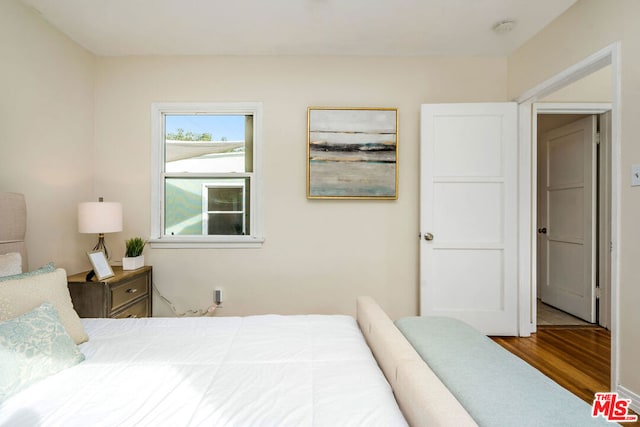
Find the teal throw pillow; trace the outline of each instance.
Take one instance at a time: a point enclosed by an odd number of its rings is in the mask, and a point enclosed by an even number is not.
[[[43,304],[29,312],[17,317],[0,323],[0,402],[30,385],[42,379],[83,361],[84,357],[63,326],[54,307],[49,302]]]

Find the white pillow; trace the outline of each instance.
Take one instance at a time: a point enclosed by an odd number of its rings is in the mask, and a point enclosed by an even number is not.
[[[30,311],[46,302],[51,303],[56,310],[65,329],[77,344],[87,341],[88,337],[73,306],[67,285],[67,278],[65,270],[57,268],[54,272],[0,282],[0,320],[12,319]]]
[[[4,255],[0,255],[0,277],[8,276],[22,273],[22,261],[20,253],[12,252]]]

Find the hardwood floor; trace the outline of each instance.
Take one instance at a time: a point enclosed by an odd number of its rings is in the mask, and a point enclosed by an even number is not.
[[[494,341],[509,351],[527,362],[558,383],[591,405],[596,392],[603,392],[610,391],[610,345],[611,339],[609,330],[595,326],[580,327],[576,326],[539,326],[537,333],[525,338],[515,337],[491,337]],[[624,423],[625,426],[640,426],[639,423]]]
[[[528,338],[508,337],[492,337],[494,341],[524,360],[587,402],[592,403],[595,391],[609,391],[610,361],[610,331],[597,327],[548,327],[540,326],[537,333]]]

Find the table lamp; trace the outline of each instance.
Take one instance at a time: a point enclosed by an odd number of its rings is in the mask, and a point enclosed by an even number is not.
[[[78,231],[81,233],[91,233],[98,234],[98,242],[92,251],[102,251],[107,259],[109,259],[108,251],[105,245],[104,238],[104,233],[120,232],[123,228],[123,220],[122,207],[121,203],[113,202],[104,202],[101,196],[98,202],[83,202],[78,204]]]

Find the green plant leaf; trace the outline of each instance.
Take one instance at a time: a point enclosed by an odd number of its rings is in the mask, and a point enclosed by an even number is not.
[[[141,255],[143,251],[145,245],[148,242],[140,237],[133,237],[125,241],[126,250],[125,257],[136,257]]]

